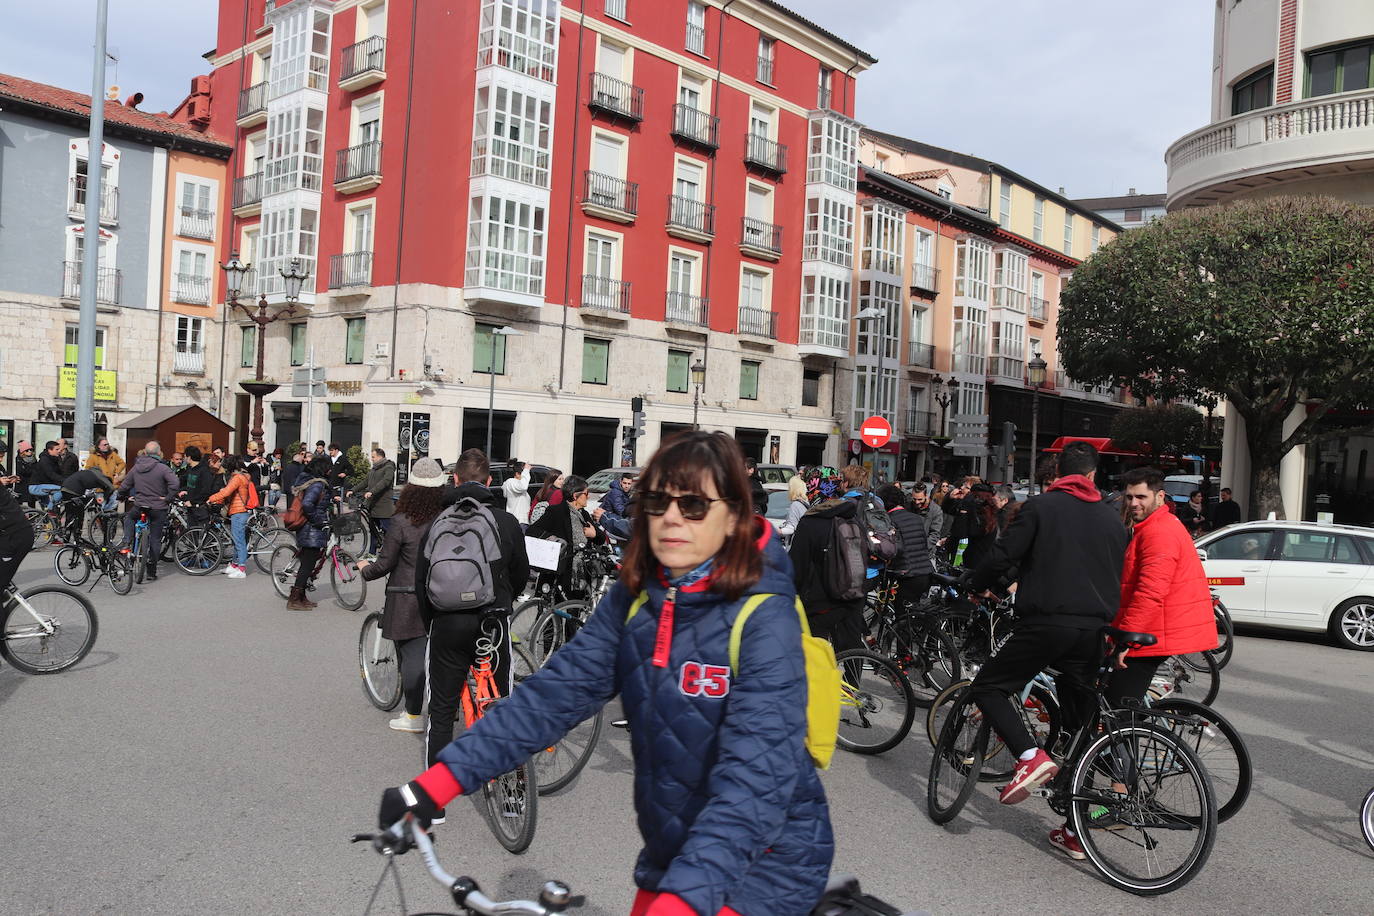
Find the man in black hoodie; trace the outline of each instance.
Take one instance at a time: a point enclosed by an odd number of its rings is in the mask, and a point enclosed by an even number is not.
[[[431,561],[429,538],[420,548],[415,567],[416,598],[421,615],[429,629],[427,682],[431,691],[427,740],[427,760],[430,766],[436,762],[438,752],[451,742],[461,693],[476,655],[476,642],[482,635],[482,622],[495,613],[503,629],[497,644],[493,674],[504,696],[512,687],[511,679],[509,617],[514,599],[524,588],[530,571],[523,533],[515,518],[499,506],[490,489],[489,458],[479,449],[464,450],[454,468],[454,486],[444,488],[444,501],[448,508],[436,518],[432,529],[437,529],[455,504],[468,497],[486,506],[497,524],[501,555],[490,572],[496,600],[487,608],[447,612],[438,609],[427,588]]]
[[[1100,629],[1113,621],[1120,602],[1122,570],[1128,536],[1118,513],[1104,505],[1094,481],[1098,460],[1097,450],[1083,441],[1068,444],[1060,455],[1058,477],[1045,494],[1030,499],[973,574],[971,588],[986,591],[1013,568],[1018,568],[1017,625],[1010,639],[977,674],[970,694],[993,728],[1020,760],[1010,782],[1000,795],[1003,804],[1015,804],[1027,798],[1031,790],[1052,778],[1059,768],[1030,735],[1009,698],[1046,667],[1053,666],[1064,673],[1060,695],[1067,730],[1082,722],[1083,695],[1071,683],[1091,684],[1102,659]]]
[[[812,505],[798,522],[789,549],[797,592],[807,614],[809,626],[813,635],[830,639],[837,653],[850,649],[864,647],[863,597],[853,601],[835,601],[825,584],[826,555],[831,546],[835,518],[856,520],[859,508],[854,500],[842,498],[843,487],[833,468],[820,468],[808,483],[808,497]]]

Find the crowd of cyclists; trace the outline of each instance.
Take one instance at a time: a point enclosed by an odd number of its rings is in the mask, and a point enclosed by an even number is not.
[[[434,459],[420,459],[397,488],[394,464],[377,448],[365,479],[357,481],[337,445],[270,457],[253,444],[243,457],[189,447],[165,460],[159,443],[149,441],[128,467],[104,439],[79,470],[65,442],[50,442],[25,476],[0,477],[18,489],[0,494],[0,580],[17,567],[16,508],[22,498],[60,515],[64,500],[95,490],[103,509],[118,500],[147,518],[155,544],[169,504],[182,501],[196,514],[227,510],[235,547],[227,577],[245,577],[244,516],[262,504],[278,505],[300,551],[299,576],[286,607],[309,611],[308,581],[328,537],[332,509],[356,493],[375,521],[373,545],[357,566],[365,579],[387,578],[382,634],[397,645],[406,702],[390,728],[426,735],[428,770],[383,795],[378,821],[387,829],[409,814],[424,828],[443,823],[447,804],[547,747],[616,695],[621,698],[635,758],[635,804],[645,845],[636,868],[635,914],[808,913],[824,889],[834,847],[825,795],[803,743],[809,702],[801,642],[807,633],[829,639],[837,651],[865,646],[865,600],[881,581],[895,581],[899,600],[910,609],[923,601],[938,569],[963,568],[962,586],[987,597],[1014,591],[1017,623],[1012,635],[974,677],[970,697],[1018,762],[999,799],[1015,805],[1056,774],[1058,763],[1028,732],[1012,698],[1047,666],[1088,682],[1101,662],[1102,628],[1114,624],[1154,644],[1119,654],[1114,701],[1142,697],[1162,657],[1217,646],[1206,579],[1184,524],[1168,511],[1162,476],[1146,469],[1126,476],[1123,493],[1108,501],[1096,485],[1097,454],[1088,443],[1074,443],[1036,473],[1045,494],[1027,501],[975,478],[872,489],[865,466],[803,468],[788,482],[789,513],[774,524],[762,518],[768,495],[734,441],[722,433],[687,432],[666,441],[642,471],[622,474],[593,510],[586,478],[553,471],[533,496],[521,461],[494,493],[487,455],[469,448],[447,474]],[[531,583],[550,576],[566,595],[585,587],[578,559],[597,547],[619,556],[619,577],[577,635],[513,692],[509,614]],[[503,622],[494,672],[506,700],[453,740],[458,701],[488,620]],[[531,570],[526,539],[556,542],[556,565]],[[1084,856],[1069,824],[1050,833],[1049,843],[1074,859]],[[731,627],[742,605],[755,598],[742,639]],[[1066,719],[1076,714],[1073,689],[1061,696]]]

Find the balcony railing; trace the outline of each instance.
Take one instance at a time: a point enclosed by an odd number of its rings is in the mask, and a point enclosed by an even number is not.
[[[681,139],[712,150],[718,148],[718,132],[719,118],[689,105],[678,103],[673,106],[674,114],[672,134]]]
[[[628,315],[630,311],[631,282],[592,274],[584,274],[582,280],[582,308]]]
[[[715,206],[690,198],[670,194],[669,201],[668,226],[687,230],[705,235],[715,235]]]
[[[923,368],[933,368],[934,362],[935,348],[934,344],[910,341],[908,352],[908,365]]]
[[[666,295],[666,321],[705,327],[709,326],[709,298],[680,292],[668,291]]]
[[[371,70],[380,73],[385,71],[385,38],[380,36],[372,36],[343,49],[340,79],[340,85]]]
[[[203,349],[195,349],[178,347],[174,354],[173,371],[178,374],[204,375],[205,354]]]
[[[364,178],[381,176],[381,157],[382,145],[381,141],[370,141],[337,151],[334,184],[340,184]]]
[[[617,19],[623,22],[627,20],[627,0],[605,0],[604,6],[604,10],[607,16]]]
[[[77,175],[69,179],[69,197],[68,214],[75,218],[84,218],[86,210],[86,200],[88,195],[87,176]],[[118,187],[106,181],[101,184],[100,194],[101,198],[100,222],[112,223],[117,220],[118,210]]]
[[[912,286],[918,289],[934,293],[938,292],[939,270],[931,265],[918,263],[914,263],[912,267]]]
[[[1048,303],[1046,299],[1039,297],[1031,296],[1029,299],[1029,317],[1034,320],[1045,321],[1047,316],[1048,307]]]
[[[936,428],[935,421],[935,416],[934,412],[917,409],[908,409],[906,413],[906,436],[928,437],[934,434]]]
[[[741,221],[741,244],[756,249],[780,254],[782,242],[782,227],[765,221],[750,217],[743,217]]]
[[[584,173],[584,190],[582,202],[632,215],[637,215],[637,202],[638,184],[587,169]]]
[[[774,62],[772,58],[760,55],[757,59],[757,64],[756,77],[757,81],[772,86],[773,82]]]
[[[185,304],[206,305],[210,304],[210,279],[204,275],[194,274],[176,273],[173,294],[174,301]]]
[[[177,233],[181,236],[208,240],[214,238],[214,213],[210,210],[187,207],[183,206],[179,210],[178,228]]]
[[[258,172],[235,179],[233,190],[233,208],[237,209],[260,203],[262,196],[262,172]]]
[[[739,308],[738,323],[738,333],[773,339],[777,338],[776,329],[778,312],[743,306]]]
[[[589,76],[589,106],[612,115],[636,121],[643,120],[643,89],[605,74],[593,72]]]
[[[96,302],[103,305],[118,305],[120,301],[122,274],[117,268],[99,267],[97,271]],[[79,300],[81,296],[82,263],[78,261],[65,261],[64,266],[62,299]]]
[[[685,46],[688,51],[704,56],[705,54],[706,32],[704,27],[690,24],[686,24]]]
[[[266,99],[267,83],[265,80],[240,91],[238,104],[237,119],[243,120],[258,114],[266,114]]]
[[[369,251],[359,251],[347,253],[331,255],[328,289],[340,289],[367,286],[371,285],[370,272],[373,252]]]
[[[782,175],[787,171],[787,146],[772,140],[765,136],[750,131],[746,136],[745,163]]]

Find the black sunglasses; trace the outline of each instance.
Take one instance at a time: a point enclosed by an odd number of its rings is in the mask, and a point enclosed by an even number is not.
[[[638,496],[638,504],[645,513],[652,516],[661,516],[665,514],[672,503],[676,502],[683,517],[688,520],[697,521],[706,517],[715,502],[733,502],[726,498],[711,498],[698,494],[683,494],[675,496],[661,491],[645,491]]]

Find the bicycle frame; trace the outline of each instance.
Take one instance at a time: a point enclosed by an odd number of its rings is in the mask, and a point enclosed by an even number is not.
[[[472,667],[473,681],[462,691],[461,700],[465,726],[469,727],[484,715],[487,708],[501,697],[492,668],[496,653],[495,639],[500,638],[501,624],[495,623],[495,633],[488,630],[489,617],[483,624],[483,634],[476,643],[477,656]]]
[[[12,583],[6,588],[4,605],[7,609],[12,605],[17,605],[22,608],[33,618],[36,628],[31,632],[27,630],[20,630],[7,634],[4,638],[6,642],[21,639],[31,639],[48,637],[55,633],[56,629],[52,622],[41,615],[29,604],[22,593]]]

